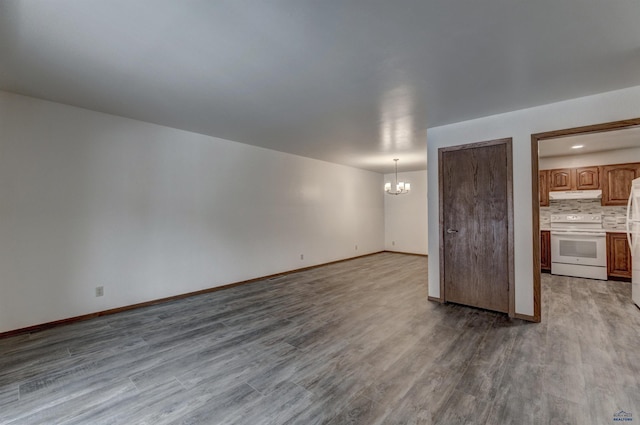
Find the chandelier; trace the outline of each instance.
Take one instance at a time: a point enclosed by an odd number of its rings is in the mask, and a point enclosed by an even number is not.
[[[392,189],[391,182],[385,183],[385,190],[387,194],[394,195],[399,195],[409,193],[410,189],[410,183],[398,182],[398,177],[397,164],[400,159],[394,159],[395,163],[395,188],[393,192]]]

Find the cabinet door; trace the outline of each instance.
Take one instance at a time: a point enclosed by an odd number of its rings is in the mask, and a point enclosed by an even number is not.
[[[562,191],[575,190],[575,169],[566,168],[564,169],[555,169],[549,171],[549,191]]]
[[[627,241],[627,237],[625,233],[607,233],[607,269],[609,277],[627,278],[631,278],[632,274],[632,263],[630,250]]]
[[[600,167],[595,166],[593,167],[582,167],[576,169],[576,190],[595,190],[600,189],[600,179],[599,177],[600,173],[599,171]]]
[[[602,206],[626,205],[630,192],[632,180],[640,176],[640,163],[632,163],[628,164],[609,165],[603,167],[603,185]]]
[[[540,170],[539,173],[539,194],[540,206],[549,206],[549,193],[548,180],[548,176],[549,170]]]
[[[550,235],[550,231],[541,231],[541,238],[540,242],[541,252],[541,271],[551,271],[551,258]]]

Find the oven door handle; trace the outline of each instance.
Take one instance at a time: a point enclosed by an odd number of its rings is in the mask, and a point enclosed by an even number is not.
[[[600,237],[606,237],[606,232],[584,232],[564,231],[551,231],[551,235],[562,236],[579,236]]]

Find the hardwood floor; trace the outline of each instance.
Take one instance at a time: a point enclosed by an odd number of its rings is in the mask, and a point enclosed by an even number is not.
[[[519,424],[613,424],[613,415],[622,409],[640,418],[640,311],[630,302],[630,283],[543,276],[543,323],[535,324],[510,319],[500,314],[454,305],[442,305],[427,301],[425,257],[383,253],[234,288],[25,335],[0,340],[0,424]]]

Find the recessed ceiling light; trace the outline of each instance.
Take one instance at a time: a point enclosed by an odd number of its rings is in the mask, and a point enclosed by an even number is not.
[[[570,148],[574,149],[580,149],[584,147],[584,145],[575,145]]]

